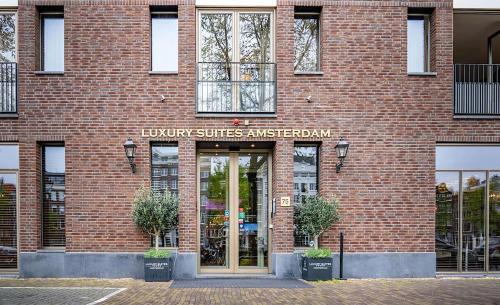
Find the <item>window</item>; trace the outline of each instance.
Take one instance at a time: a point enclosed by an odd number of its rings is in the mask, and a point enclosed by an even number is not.
[[[317,144],[297,144],[294,148],[294,205],[297,206],[304,202],[308,196],[313,196],[317,194],[316,186],[318,182],[319,147]],[[296,222],[294,220],[294,245],[297,247],[308,247],[310,239],[308,236],[304,236],[298,229]],[[312,184],[314,188],[310,187]]]
[[[0,169],[19,169],[19,148],[17,144],[0,144]]]
[[[435,239],[436,263],[437,271],[478,271],[500,271],[500,146],[473,145],[436,146],[436,196]]]
[[[42,148],[42,169],[43,167],[42,178],[43,201],[42,208],[42,247],[64,247],[65,245],[65,157],[65,149],[63,145],[46,144]]]
[[[0,62],[4,63],[7,62],[16,62],[16,12],[0,12]]]
[[[409,14],[407,22],[407,69],[408,73],[422,73],[430,71],[430,14]]]
[[[274,50],[273,11],[263,9],[262,11],[250,10],[226,10],[222,11],[199,10],[198,17],[197,112],[202,113],[229,113],[233,112],[250,113],[275,113],[276,85],[276,66],[274,62]]]
[[[178,148],[176,143],[154,143],[151,147],[151,185],[152,189],[161,192],[163,192],[168,189],[172,193],[178,195],[178,178],[177,174],[178,170]],[[160,247],[178,247],[178,230],[175,229],[168,232],[162,233],[160,237]],[[151,246],[154,246],[154,238],[151,238]]]
[[[151,12],[151,70],[159,72],[178,72],[178,18],[177,9],[173,10],[155,11]]]
[[[0,250],[0,272],[4,269],[17,269],[17,252],[18,244],[17,240],[18,226],[17,222],[18,178],[17,170],[19,169],[19,161],[18,146],[15,144],[0,144]]]
[[[320,70],[320,8],[295,8],[295,15],[294,29],[295,33],[295,57],[294,70],[297,72],[314,72]]]
[[[41,13],[41,66],[43,71],[56,72],[64,71],[64,15],[61,13]]]

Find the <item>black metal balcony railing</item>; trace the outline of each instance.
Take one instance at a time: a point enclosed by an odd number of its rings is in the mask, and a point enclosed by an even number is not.
[[[0,114],[4,114],[17,113],[17,77],[18,73],[17,68],[17,63],[13,62],[6,62],[4,63],[0,63]]]
[[[456,64],[454,68],[454,109],[455,115],[491,116],[496,116],[500,115],[500,65],[496,64]]]
[[[275,113],[276,103],[276,65],[273,63],[252,63],[220,62],[200,62],[197,66],[197,113]]]

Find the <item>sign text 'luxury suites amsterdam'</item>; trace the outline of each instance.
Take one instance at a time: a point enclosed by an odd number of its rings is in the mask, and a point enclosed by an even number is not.
[[[188,138],[192,137],[203,138],[327,138],[331,137],[331,133],[329,129],[241,129],[233,128],[231,129],[142,129],[142,137],[149,138],[159,138],[163,137],[170,138]]]

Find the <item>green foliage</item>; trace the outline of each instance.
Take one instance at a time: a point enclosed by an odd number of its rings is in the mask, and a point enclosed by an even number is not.
[[[148,234],[156,237],[156,250],[158,250],[159,238],[161,232],[165,232],[174,228],[178,222],[178,199],[176,195],[167,190],[163,194],[141,186],[137,191],[135,195],[133,211],[132,215],[135,225],[143,231]]]
[[[327,248],[321,248],[317,249],[313,248],[310,248],[305,252],[304,257],[315,258],[327,258],[331,257],[331,250]]]
[[[328,200],[320,196],[312,196],[306,198],[305,202],[297,207],[297,223],[300,231],[306,235],[314,237],[315,244],[314,246],[317,250],[319,236],[340,220],[340,216],[338,214],[338,200],[335,198]]]
[[[171,255],[169,251],[164,249],[158,250],[154,248],[152,248],[144,254],[144,257],[147,258],[167,258]]]

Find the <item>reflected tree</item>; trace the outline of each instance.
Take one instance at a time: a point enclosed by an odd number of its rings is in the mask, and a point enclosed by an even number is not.
[[[297,71],[317,71],[318,59],[319,21],[316,16],[302,16],[295,19],[295,62],[294,69]]]
[[[15,23],[16,23],[15,18],[15,14],[9,13],[0,14],[0,62],[11,62],[15,61],[16,54]]]

